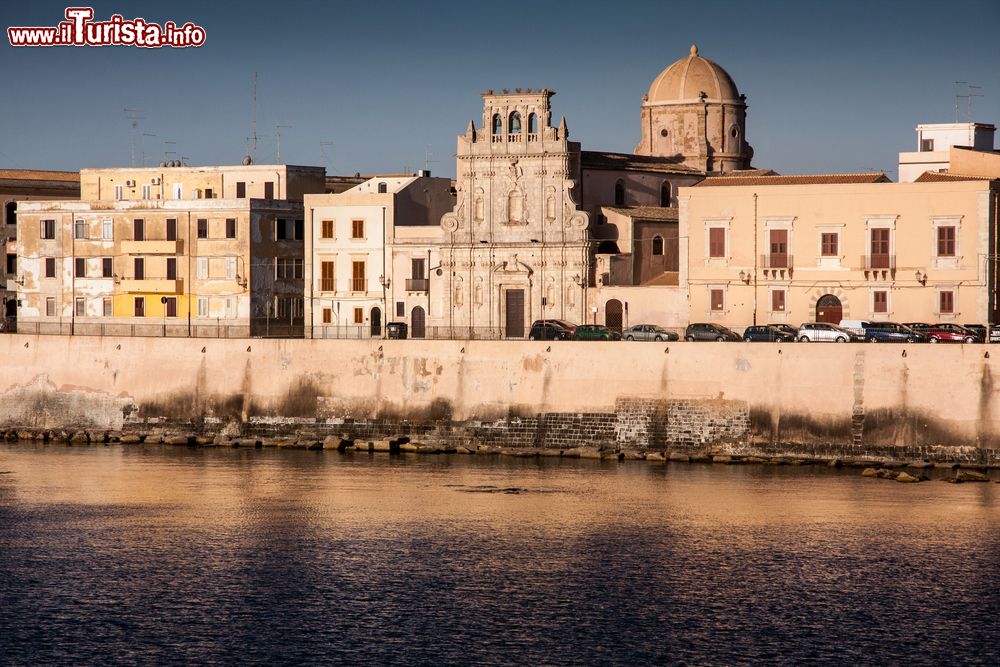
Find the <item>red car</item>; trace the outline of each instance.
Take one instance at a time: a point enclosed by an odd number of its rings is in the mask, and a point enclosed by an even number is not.
[[[926,335],[929,343],[949,342],[970,343],[976,342],[977,338],[976,333],[958,325],[949,323],[938,323],[930,326],[920,332]]]

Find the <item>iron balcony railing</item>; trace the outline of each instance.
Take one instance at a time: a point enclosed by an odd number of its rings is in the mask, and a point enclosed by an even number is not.
[[[793,255],[789,254],[769,253],[760,256],[760,267],[766,269],[790,269],[794,267],[793,259]]]
[[[896,270],[896,256],[891,254],[866,254],[861,257],[861,265],[864,270]]]
[[[406,279],[406,291],[415,291],[424,292],[428,291],[429,285],[429,279],[425,278],[412,278],[410,279]]]

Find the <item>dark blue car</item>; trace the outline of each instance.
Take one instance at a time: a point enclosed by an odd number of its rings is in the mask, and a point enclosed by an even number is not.
[[[795,342],[795,335],[782,330],[776,326],[772,325],[758,325],[747,327],[743,333],[743,340],[746,342]]]
[[[892,322],[864,322],[863,327],[865,342],[904,342],[915,343],[927,341],[927,336],[923,333],[906,326]]]

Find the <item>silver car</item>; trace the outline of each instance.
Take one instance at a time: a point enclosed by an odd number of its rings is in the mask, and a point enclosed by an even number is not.
[[[664,328],[658,325],[644,324],[640,324],[625,329],[622,333],[622,338],[627,341],[678,341],[679,335]]]
[[[837,342],[842,343],[859,341],[861,338],[852,332],[839,326],[827,323],[803,323],[800,327],[797,334],[797,340],[801,342]]]

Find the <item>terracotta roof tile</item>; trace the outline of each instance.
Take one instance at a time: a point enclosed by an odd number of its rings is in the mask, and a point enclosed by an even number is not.
[[[967,175],[957,174],[945,172],[940,172],[926,171],[913,182],[925,183],[926,182],[950,182],[976,180],[995,180],[987,176]]]
[[[616,213],[636,219],[651,220],[674,221],[678,221],[678,208],[662,207],[640,206],[638,207],[603,207]]]
[[[702,175],[704,172],[664,157],[606,152],[586,151],[581,151],[581,164],[583,168],[598,169],[654,171],[668,173]]]
[[[792,185],[837,184],[886,183],[891,182],[883,173],[866,173],[864,174],[827,174],[805,175],[767,176],[723,176],[706,178],[692,187],[735,186]]]
[[[17,180],[29,180],[64,181],[79,182],[80,178],[79,172],[39,170],[7,169],[0,169],[0,179]]]

